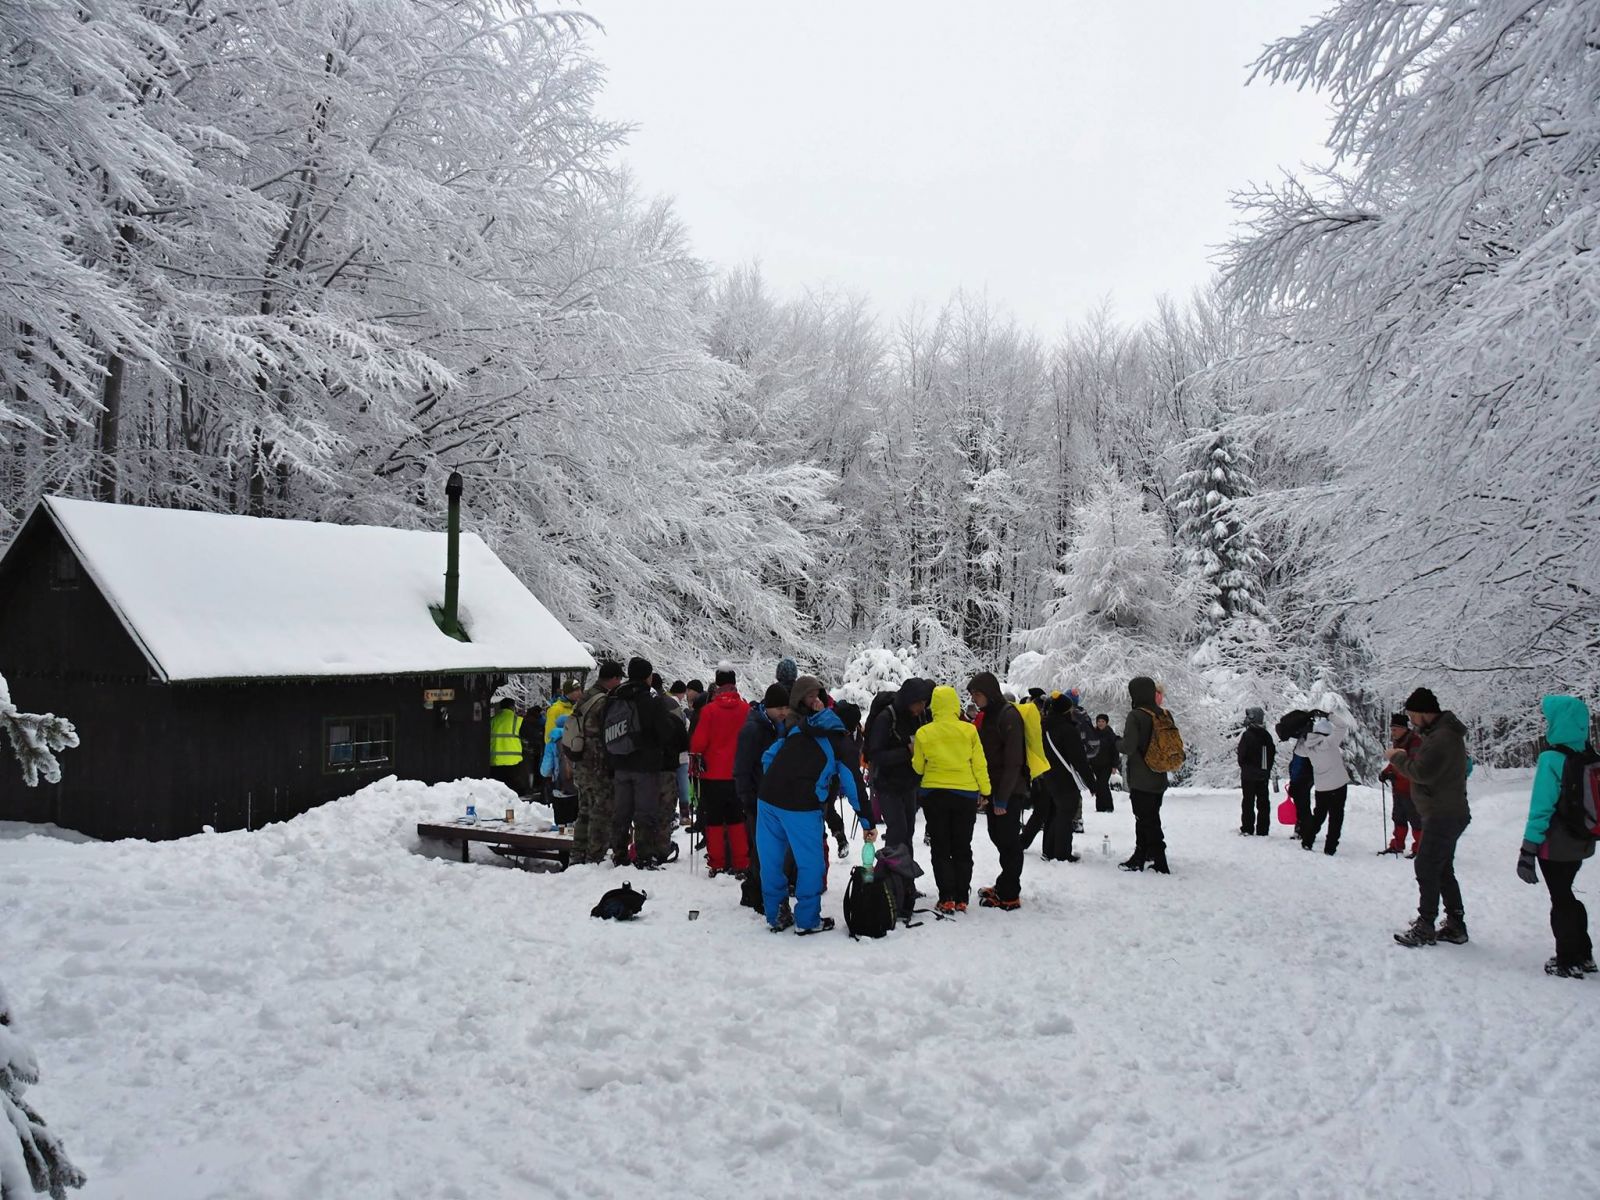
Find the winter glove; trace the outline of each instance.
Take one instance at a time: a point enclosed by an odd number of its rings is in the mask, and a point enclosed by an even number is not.
[[[1538,844],[1525,840],[1522,845],[1517,867],[1517,875],[1526,883],[1535,885],[1538,881],[1536,869],[1536,861],[1540,847]]]

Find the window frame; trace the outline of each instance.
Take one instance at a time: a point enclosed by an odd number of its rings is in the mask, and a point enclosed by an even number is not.
[[[347,775],[393,771],[396,758],[396,718],[393,713],[352,716],[323,717],[320,757],[323,775]],[[360,758],[356,747],[386,747],[387,751],[382,758]],[[336,744],[350,747],[349,762],[333,762],[333,749]],[[332,733],[336,727],[348,727],[351,735],[347,741],[336,743],[332,740]],[[357,733],[366,733],[366,737],[358,737]],[[374,731],[381,736],[372,737]]]

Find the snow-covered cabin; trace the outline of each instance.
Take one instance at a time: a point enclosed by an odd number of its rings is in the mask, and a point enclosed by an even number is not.
[[[488,774],[490,695],[511,672],[588,672],[594,659],[476,535],[459,538],[459,615],[466,641],[442,633],[436,610],[444,605],[447,534],[181,511],[51,497],[41,501],[0,558],[0,669],[22,707],[66,716],[76,724],[82,744],[64,755],[62,782],[27,789],[14,770],[0,770],[0,819],[49,822],[99,837],[175,838],[200,831],[261,827],[356,790],[384,774],[434,782]]]

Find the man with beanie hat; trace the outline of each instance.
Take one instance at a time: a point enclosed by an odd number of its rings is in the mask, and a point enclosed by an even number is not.
[[[1160,809],[1168,781],[1166,773],[1148,766],[1145,756],[1154,735],[1155,715],[1163,711],[1159,705],[1157,684],[1149,677],[1139,676],[1129,681],[1128,688],[1132,707],[1125,721],[1124,732],[1118,742],[1119,752],[1126,757],[1125,777],[1135,818],[1136,847],[1131,857],[1118,866],[1125,871],[1142,871],[1147,864],[1158,873],[1169,874]]]
[[[573,829],[574,844],[570,860],[574,862],[598,862],[604,858],[610,843],[613,790],[609,761],[604,752],[603,715],[606,702],[623,681],[625,673],[621,663],[608,659],[600,663],[596,682],[583,693],[568,721],[578,723],[578,740],[582,748],[574,754],[574,781],[578,795],[578,807]]]
[[[698,765],[700,784],[699,826],[705,843],[709,876],[727,872],[739,874],[747,870],[749,863],[744,815],[734,783],[736,752],[741,731],[750,714],[750,706],[739,694],[733,667],[725,662],[718,665],[714,695],[704,707],[690,739],[689,750]]]
[[[759,910],[764,909],[757,837],[758,796],[763,774],[763,757],[768,749],[782,739],[788,718],[789,687],[774,682],[768,688],[761,702],[751,706],[747,719],[740,732],[735,755],[734,782],[745,828],[748,858],[745,876],[741,890],[741,905]],[[775,869],[782,870],[781,861]]]
[[[879,709],[865,732],[865,757],[868,763],[871,787],[870,805],[885,827],[886,846],[906,846],[908,853],[914,852],[918,801],[919,778],[912,767],[913,741],[916,731],[927,721],[927,712],[934,689],[933,681],[914,677],[904,681],[890,702]]]
[[[1117,735],[1111,726],[1108,714],[1100,713],[1094,719],[1094,733],[1098,740],[1097,748],[1091,754],[1091,763],[1094,773],[1093,781],[1096,800],[1096,812],[1114,812],[1114,802],[1110,788],[1110,777],[1118,769],[1119,761],[1117,746]]]
[[[979,905],[1013,912],[1021,906],[1020,889],[1023,854],[1021,839],[1021,812],[1027,801],[1030,776],[1028,771],[1024,722],[1016,707],[1004,699],[997,677],[991,672],[980,672],[969,681],[968,690],[982,717],[979,733],[991,786],[987,824],[989,836],[998,853],[1000,870],[994,885],[978,889]]]
[[[1471,820],[1466,787],[1469,759],[1465,744],[1465,726],[1453,712],[1443,711],[1430,689],[1418,687],[1407,699],[1403,708],[1418,736],[1416,749],[1392,748],[1385,753],[1396,773],[1411,782],[1411,797],[1421,821],[1424,837],[1414,862],[1419,892],[1418,917],[1408,929],[1393,936],[1399,944],[1410,947],[1431,945],[1440,940],[1458,944],[1468,941],[1461,893],[1454,871],[1454,854],[1458,840]],[[1434,923],[1442,898],[1446,918],[1435,930]]]
[[[1269,782],[1276,752],[1273,740],[1265,728],[1265,712],[1260,706],[1246,709],[1246,722],[1237,747],[1237,759],[1240,770],[1242,794],[1240,835],[1268,836],[1270,827],[1269,798]]]
[[[833,928],[834,921],[821,916],[820,903],[827,870],[823,810],[835,785],[858,813],[867,841],[876,840],[873,820],[860,804],[861,788],[856,764],[850,762],[844,727],[836,713],[825,704],[822,681],[812,676],[799,676],[790,690],[791,721],[783,739],[771,746],[763,755],[764,775],[759,788],[757,827],[758,860],[766,865],[762,875],[764,909],[770,931],[779,932],[792,923],[799,934],[810,934]],[[795,903],[792,917],[787,913],[786,880],[779,868],[787,851],[796,862]]]
[[[667,826],[662,822],[660,809],[664,793],[662,774],[675,769],[678,754],[687,746],[687,731],[667,699],[651,687],[652,664],[641,656],[629,659],[626,682],[616,689],[605,704],[603,722],[605,750],[613,771],[613,808],[610,834],[613,865],[622,866],[629,861],[630,829],[638,867],[651,870],[665,860],[667,849]]]
[[[1397,772],[1390,764],[1380,772],[1379,780],[1392,785],[1392,817],[1393,833],[1387,847],[1380,854],[1399,854],[1405,851],[1407,830],[1412,833],[1412,847],[1409,857],[1414,859],[1420,846],[1421,834],[1421,822],[1411,797],[1411,784],[1409,779]],[[1404,711],[1392,714],[1390,720],[1391,747],[1415,752],[1421,741],[1412,729]]]

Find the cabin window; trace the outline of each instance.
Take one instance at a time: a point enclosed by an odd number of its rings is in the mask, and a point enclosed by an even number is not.
[[[75,590],[79,588],[81,579],[81,570],[76,555],[64,545],[56,548],[51,558],[51,568],[50,583],[53,590]]]
[[[324,722],[324,770],[330,773],[358,772],[385,769],[391,766],[393,759],[393,736],[394,718],[389,716],[327,718]]]

